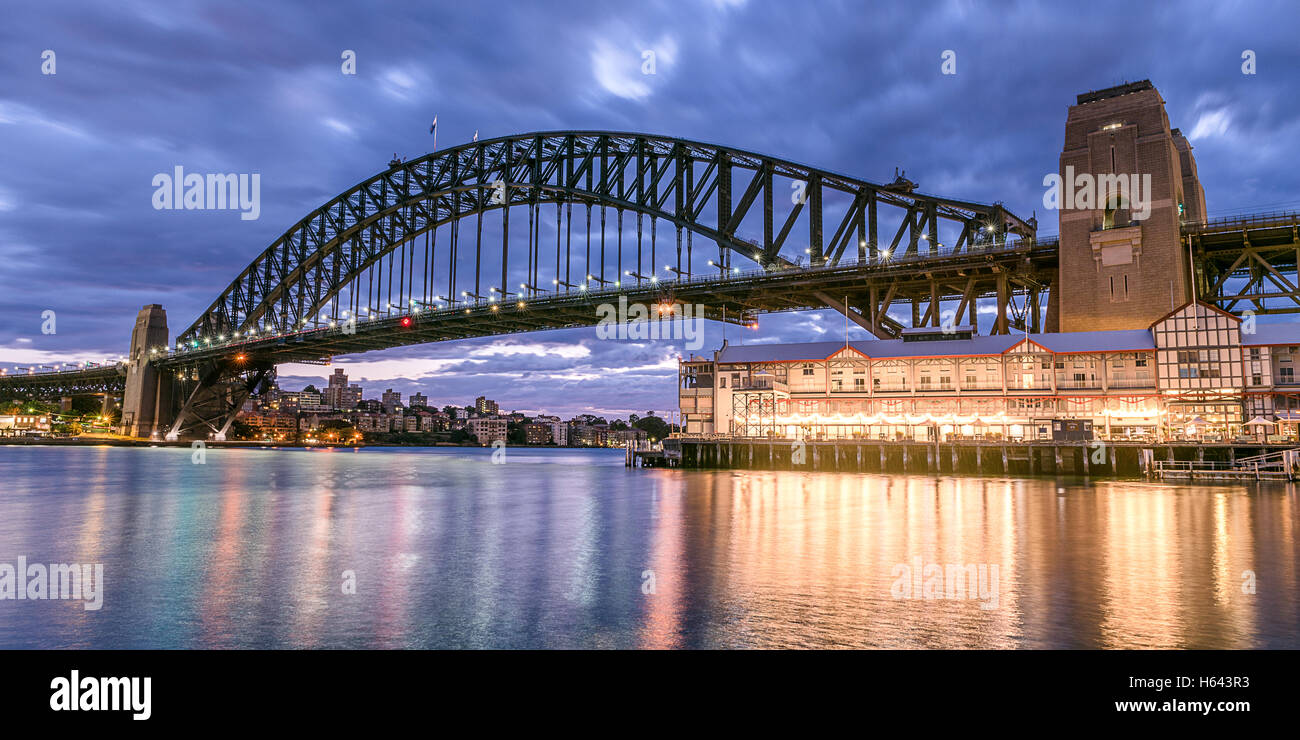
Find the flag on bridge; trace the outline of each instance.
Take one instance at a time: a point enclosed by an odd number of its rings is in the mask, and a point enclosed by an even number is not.
[[[475,130],[473,137],[473,141],[477,143],[478,135],[478,130]]]
[[[436,132],[437,120],[436,114],[431,124],[430,133],[432,134]]]

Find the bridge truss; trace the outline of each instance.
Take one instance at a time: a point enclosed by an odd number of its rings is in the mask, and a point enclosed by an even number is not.
[[[1032,239],[1035,227],[1000,207],[921,194],[905,179],[883,185],[749,152],[680,139],[613,132],[558,132],[520,135],[472,143],[400,163],[348,190],[299,221],[249,264],[196,321],[178,336],[178,347],[196,349],[233,338],[292,332],[415,308],[466,308],[523,303],[609,288],[642,289],[705,275],[719,284],[745,272],[895,261],[1004,246],[1009,235]],[[773,295],[770,307],[760,296],[749,300],[754,311],[783,309],[789,301]],[[905,291],[889,299],[896,302],[916,297]]]

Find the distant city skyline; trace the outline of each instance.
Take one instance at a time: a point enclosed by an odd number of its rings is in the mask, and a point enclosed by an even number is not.
[[[350,387],[360,386],[363,392],[359,400],[382,403],[387,391],[392,390],[400,396],[402,409],[411,409],[411,395],[423,395],[427,401],[425,407],[431,411],[439,411],[448,406],[475,410],[478,398],[484,398],[498,409],[493,413],[503,416],[522,414],[532,417],[545,416],[556,416],[565,420],[586,414],[598,417],[606,417],[608,421],[627,418],[631,415],[644,416],[649,412],[667,419],[676,411],[676,407],[661,409],[649,408],[624,412],[616,410],[602,412],[585,408],[571,413],[542,408],[518,408],[500,400],[480,393],[476,396],[467,400],[460,398],[443,398],[427,393],[427,389],[416,383],[411,384],[409,391],[400,391],[396,388],[366,388],[365,384],[356,380],[344,367],[331,365],[329,373],[322,377],[314,379],[308,376],[277,377],[276,383],[281,393],[301,393],[311,386],[321,395],[322,403],[327,403],[327,392],[331,378],[341,369]]]

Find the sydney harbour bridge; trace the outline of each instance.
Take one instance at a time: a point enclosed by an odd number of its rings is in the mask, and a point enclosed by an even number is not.
[[[243,268],[206,310],[172,340],[160,305],[140,311],[127,360],[120,365],[53,372],[34,368],[0,375],[0,397],[45,397],[124,392],[123,431],[136,436],[222,438],[246,397],[269,383],[276,365],[288,362],[325,363],[336,355],[461,338],[596,325],[598,305],[626,300],[672,311],[675,304],[698,304],[708,318],[746,325],[765,312],[833,308],[879,338],[896,337],[905,326],[977,325],[977,303],[992,306],[988,333],[1055,331],[1053,288],[1059,279],[1058,240],[1037,238],[1035,221],[1023,219],[1001,206],[924,194],[902,175],[884,184],[742,150],[668,137],[631,133],[573,131],[524,134],[468,143],[390,166],[307,214]],[[1298,216],[1281,214],[1183,224],[1200,296],[1227,309],[1271,313],[1300,311]]]

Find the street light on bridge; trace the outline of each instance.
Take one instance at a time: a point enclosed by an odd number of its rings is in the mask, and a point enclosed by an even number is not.
[[[625,271],[624,275],[635,278],[639,280],[647,280],[651,282],[657,282],[657,276],[652,275],[648,276],[640,274],[639,272]]]

